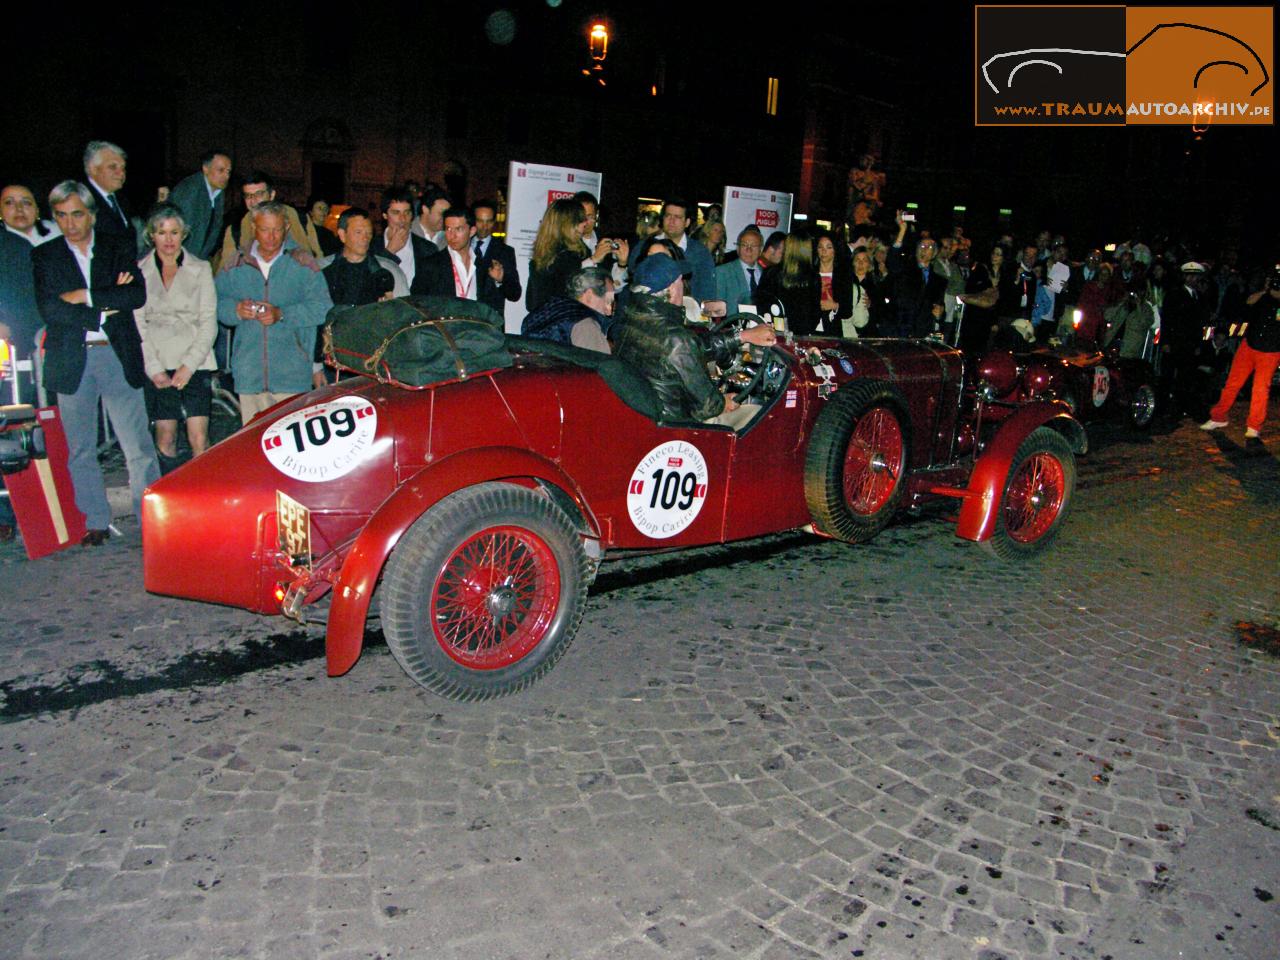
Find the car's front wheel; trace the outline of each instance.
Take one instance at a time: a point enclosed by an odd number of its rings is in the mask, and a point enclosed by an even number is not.
[[[542,495],[523,487],[487,482],[449,496],[425,513],[405,534],[390,558],[382,587],[381,616],[388,647],[409,676],[428,689],[450,699],[481,700],[519,692],[547,673],[570,646],[584,611],[589,579],[589,564],[579,536],[562,510]]]
[[[1040,427],[1030,433],[1019,446],[1008,473],[998,508],[995,531],[982,545],[1003,560],[1013,561],[1027,557],[1046,548],[1056,536],[1071,500],[1076,476],[1075,457],[1066,440],[1052,428]]]
[[[826,534],[850,542],[869,541],[890,522],[904,495],[909,446],[905,401],[891,385],[876,380],[847,384],[834,394],[816,421],[805,459],[805,494],[810,513],[816,527]]]

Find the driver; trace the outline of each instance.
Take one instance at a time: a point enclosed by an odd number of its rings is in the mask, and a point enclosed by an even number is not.
[[[614,327],[615,355],[636,367],[652,384],[662,404],[662,420],[694,420],[742,429],[760,409],[757,403],[739,403],[721,393],[706,374],[706,361],[727,362],[743,342],[767,348],[777,341],[771,326],[757,326],[737,332],[699,334],[684,327],[684,278],[692,272],[689,264],[666,256],[652,256],[644,260],[633,273],[628,302],[622,320]]]

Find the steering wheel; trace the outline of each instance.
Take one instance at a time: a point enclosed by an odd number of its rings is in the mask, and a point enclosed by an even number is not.
[[[755,392],[765,381],[769,371],[773,369],[782,362],[776,353],[774,347],[754,348],[762,351],[756,370],[747,384],[733,395],[735,402],[742,403]],[[745,363],[739,355],[734,362],[722,375],[720,379],[721,388],[727,384],[733,374],[744,367]]]
[[[731,328],[737,331],[743,330],[750,321],[762,321],[761,315],[745,312],[738,312],[716,319],[710,326],[710,332],[715,333],[723,332]]]

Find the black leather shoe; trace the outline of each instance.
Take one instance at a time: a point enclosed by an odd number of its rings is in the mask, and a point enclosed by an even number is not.
[[[81,546],[100,546],[105,544],[110,538],[110,534],[108,530],[97,530],[91,529],[86,531],[81,541]]]

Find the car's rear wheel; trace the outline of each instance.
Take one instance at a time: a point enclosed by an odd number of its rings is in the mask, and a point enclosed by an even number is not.
[[[1128,410],[1128,419],[1131,426],[1136,429],[1143,430],[1149,427],[1153,420],[1157,409],[1157,399],[1155,391],[1152,385],[1145,383],[1138,386],[1130,399]]]
[[[1072,497],[1076,475],[1075,457],[1066,440],[1050,427],[1040,427],[1030,433],[1019,446],[1008,473],[998,508],[995,531],[983,546],[1002,559],[1012,561],[1028,557],[1046,548],[1056,536]]]
[[[382,586],[381,617],[388,646],[404,670],[420,685],[450,699],[481,700],[519,692],[547,673],[570,646],[584,611],[589,579],[589,563],[579,536],[562,510],[537,492],[508,484],[490,483],[470,487],[439,502],[410,527],[392,554]]]
[[[813,522],[822,532],[849,542],[869,541],[889,523],[903,496],[909,445],[906,404],[891,385],[876,380],[848,384],[835,393],[817,419],[806,454],[805,477],[806,499]]]

